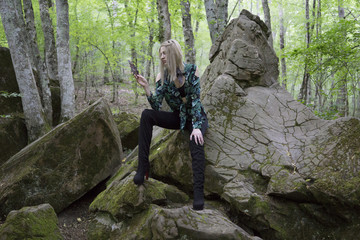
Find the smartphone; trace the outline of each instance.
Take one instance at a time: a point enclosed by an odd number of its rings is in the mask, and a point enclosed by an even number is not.
[[[132,61],[128,60],[131,70],[132,74],[134,75],[138,75],[139,73],[137,68],[133,63]]]

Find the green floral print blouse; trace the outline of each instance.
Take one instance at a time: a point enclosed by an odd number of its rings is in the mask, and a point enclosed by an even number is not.
[[[179,91],[172,80],[171,82],[167,76],[162,86],[162,80],[156,81],[156,89],[154,94],[152,93],[148,96],[148,100],[152,108],[157,111],[161,110],[162,101],[164,97],[166,101],[170,107],[173,112],[178,111],[180,119],[180,129],[183,130],[185,126],[186,122],[191,120],[193,129],[200,129],[203,123],[206,119],[206,115],[202,105],[200,101],[200,81],[199,77],[195,75],[196,69],[196,65],[192,64],[185,64],[185,75],[185,81],[184,85],[186,97],[186,103],[184,103],[180,95]]]

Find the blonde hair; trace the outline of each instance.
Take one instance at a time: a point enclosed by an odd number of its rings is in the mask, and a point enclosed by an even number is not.
[[[175,80],[177,76],[177,69],[179,69],[183,74],[184,70],[183,58],[180,44],[175,40],[171,39],[166,41],[162,43],[159,49],[159,57],[161,57],[161,55],[160,51],[163,46],[165,48],[166,60],[167,67],[166,68],[171,81]],[[160,71],[162,82],[164,82],[164,75],[165,67],[161,60],[160,63]]]

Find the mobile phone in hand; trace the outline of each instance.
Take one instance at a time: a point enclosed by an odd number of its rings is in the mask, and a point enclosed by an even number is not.
[[[138,75],[139,73],[137,68],[133,63],[132,61],[128,60],[131,70],[132,74],[134,75]]]

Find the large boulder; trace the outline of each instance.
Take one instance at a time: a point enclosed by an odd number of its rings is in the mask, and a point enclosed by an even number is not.
[[[63,239],[57,224],[58,224],[58,220],[55,212],[51,205],[47,204],[41,204],[41,205],[29,207],[24,207],[19,210],[11,211],[8,215],[4,224],[0,226],[0,239],[3,240],[30,239],[28,240],[37,239],[46,239],[59,240]]]
[[[21,208],[22,206],[37,205],[43,203],[50,203],[57,213],[68,206],[110,175],[120,166],[123,156],[120,136],[109,107],[104,100],[100,99],[72,119],[58,126],[45,135],[24,148],[0,166],[0,216],[2,217],[12,210]]]
[[[238,18],[231,22],[219,41],[213,47],[211,53],[211,62],[201,80],[203,88],[203,103],[207,111],[210,125],[205,141],[207,161],[206,174],[206,190],[210,196],[216,195],[231,206],[230,214],[241,224],[252,230],[264,239],[324,239],[333,238],[354,239],[359,227],[359,220],[360,180],[359,175],[360,167],[360,142],[349,140],[360,137],[360,120],[353,118],[343,118],[332,121],[323,120],[316,117],[312,111],[292,98],[288,92],[278,85],[277,59],[266,42],[266,32],[261,21],[244,9]],[[234,59],[234,52],[242,53]]]

